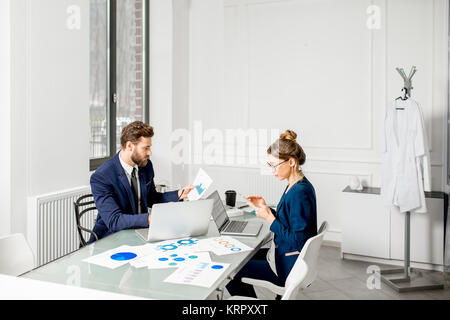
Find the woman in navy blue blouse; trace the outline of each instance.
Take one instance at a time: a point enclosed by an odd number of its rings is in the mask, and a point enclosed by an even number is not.
[[[270,226],[270,230],[274,233],[275,255],[276,275],[272,270],[266,258],[268,248],[260,250],[239,272],[231,282],[227,285],[227,289],[231,295],[240,295],[256,297],[253,287],[240,281],[244,277],[256,278],[269,281],[280,286],[284,286],[286,280],[296,260],[306,241],[317,234],[316,199],[314,188],[302,172],[301,167],[305,162],[306,156],[303,150],[296,140],[297,134],[289,129],[267,149],[268,164],[271,168],[274,176],[280,180],[287,180],[288,184],[275,211],[269,207],[261,196],[249,196],[246,203],[254,209],[258,217],[267,221]]]

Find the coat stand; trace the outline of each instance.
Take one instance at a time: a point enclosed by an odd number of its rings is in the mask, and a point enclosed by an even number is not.
[[[408,210],[405,214],[404,253],[404,267],[400,268],[383,270],[380,271],[382,281],[392,288],[401,293],[421,290],[440,289],[444,289],[444,284],[440,283],[433,279],[429,278],[419,270],[410,267],[410,213]],[[388,275],[403,273],[403,275],[399,278],[393,278]]]

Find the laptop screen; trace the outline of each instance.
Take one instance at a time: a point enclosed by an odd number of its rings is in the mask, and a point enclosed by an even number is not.
[[[208,199],[214,199],[214,204],[212,214],[214,220],[219,230],[223,227],[223,226],[229,219],[221,199],[220,198],[219,193],[216,191],[210,195],[209,194]]]

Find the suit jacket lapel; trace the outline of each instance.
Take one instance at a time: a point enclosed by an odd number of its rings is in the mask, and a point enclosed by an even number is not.
[[[283,206],[284,199],[282,198],[279,203],[276,210],[276,216],[278,217],[280,216],[280,212],[282,211],[280,211]]]
[[[280,200],[280,201],[277,206],[277,210],[276,211],[278,217],[280,212],[280,211],[284,204],[284,199],[286,191],[288,187],[289,186],[287,186],[284,191]]]

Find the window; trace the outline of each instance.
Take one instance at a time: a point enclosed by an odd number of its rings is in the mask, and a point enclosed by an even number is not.
[[[94,170],[107,160],[114,156],[120,148],[120,136],[123,128],[131,122],[138,120],[148,123],[148,8],[146,0],[90,0],[90,129],[90,169]]]

